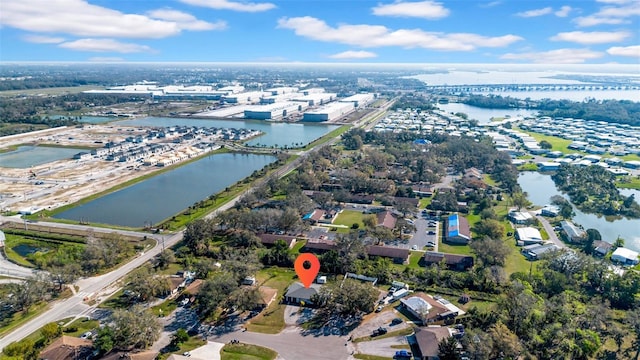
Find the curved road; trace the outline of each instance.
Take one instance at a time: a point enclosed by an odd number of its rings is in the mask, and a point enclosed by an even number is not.
[[[170,235],[152,235],[140,232],[110,229],[79,225],[47,222],[39,222],[39,224],[53,227],[84,230],[91,229],[96,232],[117,233],[136,236],[146,236],[151,237],[164,244],[161,246],[156,246],[115,270],[106,274],[90,278],[82,279],[76,282],[80,290],[70,298],[54,302],[48,310],[12,331],[0,339],[0,351],[11,342],[18,341],[39,329],[46,324],[68,317],[75,316],[87,312],[91,307],[82,302],[85,297],[95,296],[108,288],[132,271],[145,263],[161,252],[164,247],[171,247],[180,241],[183,236],[183,231]],[[386,113],[387,109],[395,102],[391,100],[377,110],[354,124],[354,127],[371,126]],[[251,190],[251,188],[237,195],[237,196],[208,215],[207,218],[215,217],[219,212],[225,211],[233,207],[242,196]],[[277,170],[274,175],[280,177],[284,176],[298,166],[304,156],[301,157]],[[305,155],[325,145],[335,143],[338,138],[336,137],[323,144],[318,145],[306,151],[302,151],[299,155]],[[23,223],[22,219],[14,217],[0,217],[0,222],[9,221]],[[273,339],[279,338],[276,335]]]

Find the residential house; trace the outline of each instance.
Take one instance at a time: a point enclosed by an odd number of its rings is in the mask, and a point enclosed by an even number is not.
[[[612,244],[609,243],[605,241],[597,240],[593,242],[593,250],[594,254],[601,256],[605,256],[608,252],[610,252],[612,248]]]
[[[302,249],[306,252],[309,252],[319,254],[332,250],[333,250],[337,247],[334,242],[330,240],[314,239],[309,239]]]
[[[472,256],[453,254],[438,252],[427,251],[422,259],[424,266],[430,266],[434,264],[440,264],[443,260],[449,269],[461,271],[473,267],[474,263],[474,259]]]
[[[294,236],[285,235],[269,234],[264,233],[257,235],[263,245],[267,247],[275,246],[276,241],[280,240],[284,241],[288,248],[292,248],[295,244],[297,242],[297,238]]]
[[[438,346],[441,341],[450,337],[452,335],[448,327],[422,327],[415,330],[415,335],[416,345],[419,351],[419,354],[415,354],[417,359],[424,360],[439,360],[439,350]]]
[[[574,242],[580,242],[586,238],[586,233],[583,229],[578,227],[568,220],[564,220],[559,223],[562,229],[565,237],[567,241]]]
[[[305,288],[303,284],[299,282],[296,282],[290,285],[284,297],[284,302],[292,304],[305,305],[313,305],[311,299],[314,295],[318,294],[320,289],[322,285],[313,283],[309,288]]]
[[[628,265],[632,266],[637,265],[640,261],[639,256],[640,256],[638,252],[622,247],[618,247],[613,253],[611,257],[612,261],[621,263],[624,265]]]
[[[186,283],[187,279],[176,275],[172,275],[167,278],[167,281],[169,285],[170,294],[173,295],[175,294],[186,286]]]
[[[536,244],[524,246],[521,251],[526,258],[531,261],[538,260],[543,254],[561,249],[556,245],[552,243],[547,243],[545,244]]]
[[[560,208],[558,206],[554,205],[545,205],[541,210],[541,215],[544,216],[550,217],[554,217],[558,216],[560,212]]]
[[[472,167],[465,170],[464,175],[465,178],[472,178],[480,180],[484,179],[483,178],[482,172],[478,169],[474,167]]]
[[[408,263],[410,254],[410,250],[395,247],[371,245],[372,246],[368,246],[366,250],[368,255],[371,257],[381,257],[388,258],[392,259],[394,263],[401,264]]]
[[[312,224],[316,224],[320,222],[325,221],[325,211],[321,209],[316,209],[303,216],[302,220],[306,220],[312,223]]]
[[[394,229],[394,228],[396,224],[397,220],[390,211],[385,211],[377,214],[376,219],[377,217],[377,225],[385,227],[389,229]]]
[[[269,306],[277,297],[277,289],[276,289],[269,287],[264,286],[260,286],[258,289],[260,296],[259,302],[257,305],[261,308],[265,308]]]
[[[508,220],[515,224],[523,225],[524,224],[529,224],[534,221],[533,220],[533,216],[528,212],[523,212],[513,210],[508,213]]]
[[[461,244],[467,244],[471,240],[471,236],[470,227],[467,219],[457,214],[452,214],[447,218],[446,225],[445,241],[447,242]]]
[[[93,342],[90,340],[64,335],[54,341],[41,352],[40,351],[39,359],[54,360],[67,360],[86,359],[90,357],[93,351]]]
[[[418,185],[412,185],[412,189],[413,193],[420,197],[431,197],[433,194],[433,188],[430,186],[421,185],[417,184]]]
[[[436,299],[423,293],[415,293],[414,295],[408,298],[400,299],[401,306],[417,319],[419,323],[426,325],[451,322],[459,315],[465,314],[462,311],[449,302],[436,300]]]
[[[517,227],[515,237],[517,241],[517,246],[526,246],[534,244],[539,244],[543,242],[542,236],[539,230],[535,228],[531,227],[523,227],[518,229]]]

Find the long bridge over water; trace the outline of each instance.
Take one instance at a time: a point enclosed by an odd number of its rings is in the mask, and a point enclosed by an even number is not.
[[[479,92],[508,92],[521,91],[525,92],[540,91],[636,91],[640,90],[640,84],[619,84],[615,85],[597,84],[485,84],[463,85],[450,85],[445,84],[441,85],[426,85],[425,90],[436,92],[453,92],[457,93],[462,92],[466,93]]]

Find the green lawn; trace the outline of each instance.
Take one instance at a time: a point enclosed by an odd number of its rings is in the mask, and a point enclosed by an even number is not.
[[[472,255],[472,251],[470,247],[468,245],[450,244],[440,241],[439,245],[438,246],[438,251],[440,252],[453,254],[468,255]]]
[[[364,228],[364,224],[362,220],[363,220],[364,215],[362,212],[353,210],[344,210],[338,214],[335,219],[333,224],[338,225],[344,225],[350,228],[354,223],[358,224],[359,228]],[[343,229],[348,232],[349,229]],[[343,230],[339,228],[338,231]]]
[[[619,179],[616,183],[616,187],[620,188],[624,188],[640,190],[640,176],[634,177],[629,176],[625,176],[624,178]]]
[[[178,307],[177,300],[175,299],[167,299],[160,304],[152,307],[150,309],[153,314],[158,314],[158,316],[166,316],[170,314],[172,312]]]
[[[505,240],[512,252],[507,256],[506,263],[504,267],[506,274],[509,275],[516,272],[526,272],[528,273],[531,268],[532,263],[525,258],[520,252],[520,248],[515,245],[515,240],[512,238]],[[536,271],[536,266],[533,264],[533,271]]]
[[[256,345],[240,343],[241,344],[228,344],[223,347],[220,353],[221,355],[221,360],[275,360],[278,354],[274,350]]]
[[[432,198],[433,197],[424,197],[419,200],[419,209],[426,209],[427,206],[431,204]]]
[[[71,324],[63,329],[64,335],[77,337],[88,331],[91,331],[99,327],[99,320],[89,320],[86,318],[80,318],[71,323]],[[68,331],[73,329],[77,329],[74,331]]]
[[[354,358],[358,359],[369,360],[392,360],[392,358],[374,355],[362,354],[357,353],[359,354],[354,354]]]
[[[489,174],[484,174],[483,176],[483,180],[487,185],[492,186],[496,186],[498,185],[496,181],[494,179],[493,180]]]
[[[301,241],[297,241],[293,247],[291,249],[291,253],[294,254],[299,254],[301,249],[302,249],[307,242],[306,240],[299,240]]]
[[[285,326],[284,317],[285,304],[280,304],[280,300],[284,294],[288,286],[293,282],[296,277],[295,273],[292,269],[288,269],[276,267],[272,267],[261,270],[255,278],[260,285],[277,289],[278,293],[275,300],[264,310],[247,324],[247,329],[250,331],[271,334],[276,334],[283,330]]]
[[[422,267],[419,264],[420,259],[423,257],[424,253],[420,251],[411,251],[411,254],[409,259],[409,263],[408,267],[417,269]]]
[[[181,354],[185,352],[193,350],[206,344],[207,342],[203,340],[198,336],[188,338],[190,339],[183,343],[176,349],[171,349],[171,351],[167,353],[159,354],[158,359],[162,360],[168,358],[172,354]]]
[[[5,334],[35,317],[41,314],[48,307],[48,303],[42,302],[38,304],[31,307],[28,312],[21,311],[16,313],[12,316],[1,321],[0,324],[0,336]]]

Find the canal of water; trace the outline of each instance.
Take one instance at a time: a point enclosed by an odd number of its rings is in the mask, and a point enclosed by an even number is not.
[[[256,146],[277,147],[293,147],[305,145],[339,127],[339,125],[288,123],[261,121],[229,120],[193,119],[177,118],[155,117],[148,117],[131,120],[125,120],[112,123],[113,126],[139,126],[154,127],[186,126],[247,129],[255,129],[263,132],[265,134],[247,142],[248,145]]]
[[[275,157],[267,155],[222,153],[208,156],[196,161],[174,169],[68,210],[53,216],[56,218],[87,221],[106,224],[133,227],[142,227],[146,224],[155,224],[220,191],[276,160]]]
[[[585,229],[592,228],[596,229],[601,233],[603,240],[612,243],[619,236],[625,239],[625,246],[636,251],[640,251],[640,219],[615,218],[610,218],[593,214],[587,214],[574,207],[575,215],[572,222],[582,225]],[[550,203],[550,198],[555,195],[560,195],[566,198],[569,197],[559,192],[550,175],[536,172],[524,172],[519,175],[518,181],[523,191],[527,192],[529,200],[535,205],[542,206]],[[635,195],[636,201],[640,200],[640,190],[621,189],[621,193],[626,196]]]

